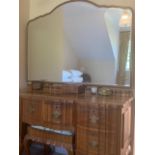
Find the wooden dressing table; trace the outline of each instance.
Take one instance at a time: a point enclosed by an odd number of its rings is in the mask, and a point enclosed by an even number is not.
[[[86,94],[85,92],[77,94],[73,93],[63,94],[53,94],[42,91],[44,90],[36,91],[32,91],[27,90],[20,92],[20,138],[21,146],[24,144],[26,155],[30,155],[29,146],[30,142],[32,141],[48,145],[59,146],[66,148],[69,154],[70,155],[74,154],[79,155],[130,155],[132,151],[132,123],[132,106],[133,98],[130,91],[125,91],[120,89],[116,89],[111,88],[114,94],[108,96],[104,96],[96,95],[90,93]]]
[[[133,155],[134,129],[134,37],[134,12],[131,8],[122,6],[114,5],[110,6],[104,5],[99,5],[90,1],[77,0],[73,1],[66,1],[56,6],[49,12],[39,16],[29,21],[27,25],[27,79],[30,83],[27,89],[20,92],[20,146],[25,149],[26,155],[30,155],[29,145],[33,142],[41,143],[45,145],[45,153],[47,153],[47,146],[52,145],[66,148],[69,155]],[[99,95],[99,92],[95,93],[90,92],[90,87],[110,89],[109,95]],[[78,80],[82,78],[82,83],[76,86],[73,71],[77,73],[78,70],[82,74],[78,75]],[[124,25],[120,25],[120,21],[125,13],[129,18],[129,23]],[[70,81],[66,80],[64,72],[69,76]],[[39,81],[39,84],[35,83],[35,81]],[[72,82],[67,84],[64,82]],[[43,82],[39,80],[46,80]]]

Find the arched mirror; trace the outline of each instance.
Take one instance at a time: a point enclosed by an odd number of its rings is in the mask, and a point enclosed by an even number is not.
[[[100,7],[91,3],[79,1],[66,3],[58,7],[54,10],[47,14],[39,17],[30,21],[27,26],[27,33],[28,31],[27,40],[27,75],[28,81],[41,81],[43,80],[53,82],[82,83],[95,84],[118,86],[131,86],[132,54],[131,48],[132,46],[132,11],[126,8],[106,7]]]

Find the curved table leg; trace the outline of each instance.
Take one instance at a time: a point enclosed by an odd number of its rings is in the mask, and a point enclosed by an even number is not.
[[[19,155],[22,155],[23,149],[23,144],[19,144]]]
[[[72,147],[72,149],[67,149],[68,153],[68,155],[75,155],[75,151]]]
[[[53,152],[52,148],[50,146],[46,144],[44,144],[44,155],[47,155],[51,152]]]
[[[24,138],[24,147],[26,155],[30,155],[30,148],[31,140]]]

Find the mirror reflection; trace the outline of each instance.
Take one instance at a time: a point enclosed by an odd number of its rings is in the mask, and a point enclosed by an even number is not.
[[[66,82],[77,83],[81,82],[97,84],[130,86],[131,58],[131,29],[132,13],[129,9],[98,7],[89,3],[83,2],[70,2],[59,7],[51,13],[45,16],[33,20],[28,23],[28,68],[28,80],[44,80],[54,82]]]

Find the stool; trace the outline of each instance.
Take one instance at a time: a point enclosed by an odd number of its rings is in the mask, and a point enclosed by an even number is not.
[[[37,143],[44,144],[44,154],[48,154],[48,148],[50,145],[56,147],[54,146],[60,147],[64,147],[68,151],[68,155],[75,155],[74,142],[74,133],[69,131],[63,131],[55,130],[39,126],[29,126],[27,132],[27,133],[24,138],[24,146],[26,154],[26,155],[30,155],[30,144],[33,142]]]

